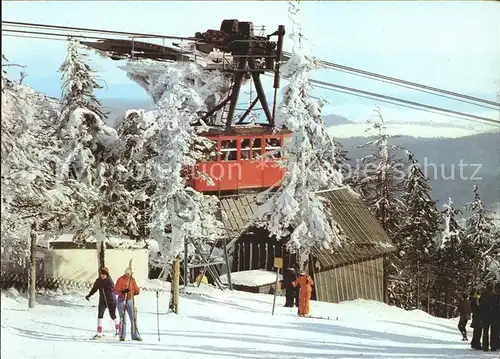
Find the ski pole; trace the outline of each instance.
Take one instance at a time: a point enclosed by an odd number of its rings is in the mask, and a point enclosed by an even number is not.
[[[156,293],[157,309],[157,329],[158,337],[158,341],[160,341],[160,337],[159,322],[159,292],[157,289]]]

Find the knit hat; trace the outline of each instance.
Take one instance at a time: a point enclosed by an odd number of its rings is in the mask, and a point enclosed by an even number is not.
[[[103,273],[109,276],[109,271],[107,267],[103,266],[100,271],[100,273]]]
[[[124,272],[125,275],[129,276],[131,273],[131,271],[129,267],[126,267],[126,268]]]

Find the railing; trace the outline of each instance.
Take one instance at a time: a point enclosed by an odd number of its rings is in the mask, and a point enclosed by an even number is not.
[[[35,286],[36,290],[58,290],[56,289],[75,290],[84,289],[89,290],[95,281],[81,281],[62,278],[39,276],[37,276]],[[21,292],[26,292],[28,289],[29,278],[27,274],[1,271],[0,274],[0,289],[5,290],[12,288],[14,288]],[[164,292],[169,290],[162,288],[148,288],[147,283],[143,286],[139,285],[142,291],[153,291]]]

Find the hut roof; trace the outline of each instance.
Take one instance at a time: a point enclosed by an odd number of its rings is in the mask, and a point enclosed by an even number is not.
[[[376,219],[371,213],[362,199],[354,195],[348,187],[318,192],[325,200],[325,210],[340,227],[348,241],[341,247],[327,249],[318,246],[312,249],[312,255],[318,260],[321,267],[335,267],[343,264],[373,257],[377,257],[396,250],[390,239]],[[226,197],[220,198],[223,214],[222,219],[228,232],[228,236],[233,239],[229,244],[230,248],[252,224],[250,220],[258,207],[255,194]]]

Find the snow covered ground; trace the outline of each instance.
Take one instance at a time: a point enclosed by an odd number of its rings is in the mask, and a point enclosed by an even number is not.
[[[40,295],[35,310],[27,310],[27,299],[12,291],[2,292],[1,303],[1,357],[6,359],[85,358],[117,359],[122,358],[201,359],[219,359],[270,358],[281,359],[304,358],[332,359],[345,358],[498,358],[498,354],[473,351],[468,343],[460,341],[460,335],[456,327],[457,321],[434,318],[420,311],[407,312],[378,302],[360,300],[335,304],[313,302],[311,315],[330,317],[330,319],[298,318],[292,309],[282,307],[284,301],[282,297],[278,297],[275,315],[271,316],[273,296],[269,295],[214,290],[210,287],[189,289],[192,294],[183,294],[180,303],[181,315],[165,314],[169,294],[160,294],[160,342],[157,333],[156,298],[155,292],[143,292],[137,298],[139,318],[138,325],[144,342],[120,342],[113,338],[96,341],[87,340],[95,333],[97,295],[91,298],[91,304],[85,301],[83,293]],[[104,329],[111,337],[111,323],[106,316]]]

